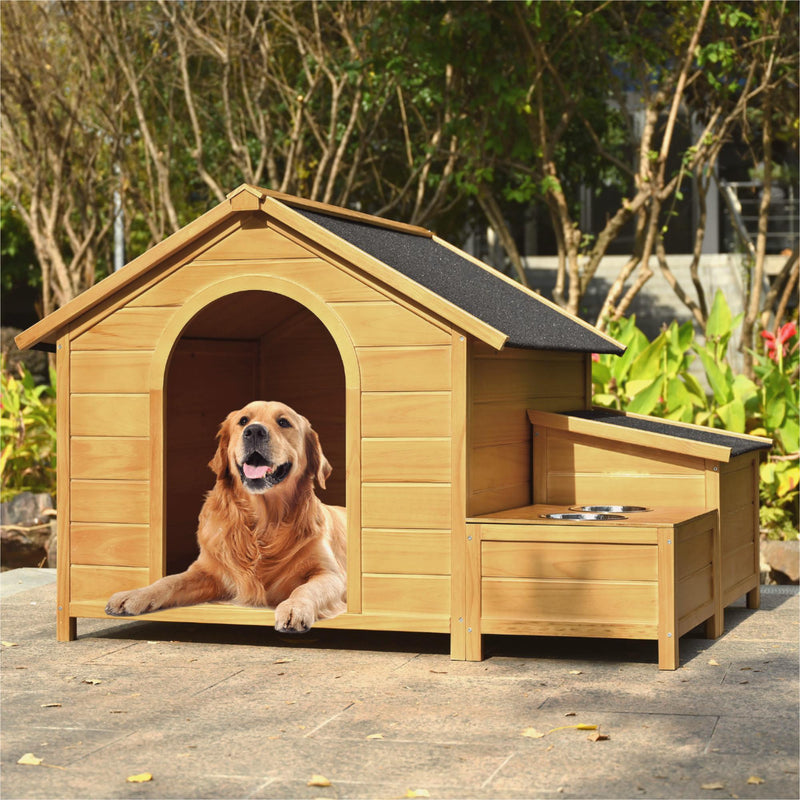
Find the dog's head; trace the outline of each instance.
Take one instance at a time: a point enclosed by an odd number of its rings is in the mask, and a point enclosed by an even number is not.
[[[316,480],[323,489],[332,469],[323,453],[317,435],[306,418],[281,402],[254,401],[241,409],[231,412],[221,426],[218,436],[219,442],[216,454],[209,465],[220,481],[231,482],[237,481],[251,494],[262,494],[280,485],[286,488],[295,487],[305,479]]]

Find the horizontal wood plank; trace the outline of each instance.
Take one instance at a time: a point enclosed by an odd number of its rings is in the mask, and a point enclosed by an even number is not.
[[[70,597],[73,602],[86,602],[99,601],[105,604],[112,594],[116,592],[129,590],[144,587],[150,583],[148,569],[128,567],[73,565],[70,568]]]
[[[471,449],[470,486],[473,493],[492,488],[529,484],[531,480],[531,444],[529,437],[519,442],[496,445]]]
[[[506,400],[519,397],[581,397],[580,408],[583,404],[584,364],[579,354],[559,354],[555,357],[541,358],[531,357],[527,360],[495,358],[474,358],[472,362],[472,389],[474,402]]]
[[[657,577],[657,550],[653,545],[632,545],[581,543],[570,544],[564,543],[484,541],[482,549],[482,574],[487,577],[600,580],[655,581]]]
[[[450,610],[450,578],[446,576],[436,576],[424,575],[408,576],[364,574],[362,580],[362,606],[365,613],[389,613],[429,615],[448,615]]]
[[[678,582],[675,592],[676,613],[679,620],[694,614],[699,608],[713,608],[713,569],[711,564],[708,564],[688,575]]]
[[[70,400],[70,427],[73,436],[122,436],[145,437],[149,436],[149,395],[105,394],[90,394],[84,395],[72,394]]]
[[[70,356],[71,380],[71,392],[76,393],[145,393],[149,391],[149,376],[153,353],[144,350],[132,351],[109,350],[111,351],[84,351],[72,352]]]
[[[651,476],[634,474],[629,475],[619,474],[610,475],[550,473],[547,478],[547,502],[551,504],[616,504],[639,505],[647,507],[667,507],[686,506],[703,507],[705,503],[705,483],[702,473],[695,476],[660,476],[656,478]]]
[[[288,239],[277,231],[266,226],[265,222],[259,221],[244,225],[198,255],[197,261],[213,260],[230,261],[261,259],[281,259],[306,258],[310,253],[298,244]]]
[[[423,317],[400,305],[388,302],[349,302],[332,304],[332,308],[344,322],[356,346],[395,346],[450,345],[451,333],[431,323]]]
[[[363,437],[441,437],[450,435],[451,395],[449,391],[438,392],[363,392],[361,397],[362,433]]]
[[[311,257],[301,260],[266,260],[257,262],[195,261],[166,277],[131,302],[128,306],[179,306],[189,297],[219,281],[223,270],[225,278],[242,278],[242,290],[247,290],[247,278],[252,275],[270,276],[294,282],[312,291],[324,301],[353,300],[367,301],[380,299],[381,295],[365,283],[317,257]]]
[[[481,622],[481,632],[487,634],[584,637],[591,638],[657,639],[657,626],[655,622],[647,623],[602,623],[587,621],[561,621],[519,620],[484,618]]]
[[[450,575],[450,530],[390,530],[364,529],[362,533],[362,569],[364,573]]]
[[[451,385],[450,354],[450,347],[413,347],[357,348],[361,371],[362,391],[436,391],[449,390]]]
[[[449,438],[435,439],[425,438],[362,439],[362,480],[376,482],[433,482],[448,483],[451,478],[451,442]]]
[[[670,454],[659,451],[648,451],[644,448],[619,442],[613,443],[584,436],[549,430],[547,434],[547,463],[548,471],[568,474],[577,472],[586,473],[630,475],[641,474],[650,476],[695,474],[704,467],[701,460],[680,453]]]
[[[474,516],[493,513],[499,511],[528,505],[532,498],[531,485],[530,480],[516,485],[494,487],[478,492],[473,492],[468,496],[467,515]]]
[[[626,527],[604,524],[588,526],[584,525],[556,524],[545,522],[538,524],[528,524],[508,522],[504,524],[484,523],[475,523],[478,527],[482,541],[556,542],[575,543],[581,547],[596,544],[609,544],[655,545],[657,541],[657,529],[653,527]]]
[[[70,486],[70,516],[72,522],[106,522],[126,524],[147,524],[149,520],[150,484],[146,482],[97,480],[90,481],[72,480]]]
[[[109,479],[148,480],[150,476],[150,438],[112,437],[73,437],[70,445],[71,475],[72,479]]]
[[[449,529],[451,525],[451,493],[449,484],[402,484],[364,483],[362,487],[362,526],[370,528],[412,528]]]
[[[71,343],[72,352],[88,350],[153,350],[172,316],[175,312],[173,308],[123,307],[98,322],[74,339]]]
[[[653,624],[657,618],[657,583],[630,583],[606,581],[569,581],[484,578],[482,582],[482,618],[574,623],[583,622],[614,624]]]
[[[150,531],[148,525],[112,524],[72,523],[70,527],[70,561],[74,564],[115,566],[144,567],[149,566],[149,543]]]
[[[349,630],[377,630],[415,632],[450,633],[450,619],[449,610],[446,614],[435,615],[392,612],[380,613],[345,613],[330,619],[320,620],[315,623],[314,628]],[[230,603],[206,603],[192,606],[169,609],[149,614],[143,617],[128,618],[128,621],[140,620],[238,625],[259,625],[273,628],[275,619],[273,610],[240,606]],[[94,600],[79,600],[70,603],[69,612],[71,616],[91,618],[106,618],[104,610],[108,598],[99,598]]]

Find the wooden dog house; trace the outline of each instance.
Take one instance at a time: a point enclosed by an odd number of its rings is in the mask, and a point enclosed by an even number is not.
[[[480,658],[481,554],[473,555],[472,520],[552,500],[537,487],[557,484],[556,472],[546,479],[537,467],[541,454],[532,440],[528,412],[559,420],[558,412],[591,410],[591,353],[622,353],[621,345],[423,229],[245,185],[233,192],[227,200],[18,336],[17,345],[55,350],[58,374],[59,456],[58,637],[74,639],[78,617],[103,617],[107,598],[116,591],[139,587],[185,567],[196,556],[195,525],[204,494],[214,482],[206,465],[212,454],[217,427],[228,412],[256,398],[283,400],[310,419],[335,470],[322,500],[348,508],[348,612],[318,626],[450,633],[452,658]],[[219,603],[160,611],[147,619],[272,625],[273,611]],[[735,535],[751,542],[749,575],[733,583],[730,591],[757,592],[757,491],[753,526]],[[712,491],[689,517],[717,509]],[[708,619],[721,602],[716,588]],[[575,490],[557,502],[585,497]],[[639,635],[633,628],[606,635]],[[737,438],[763,448],[763,440]]]

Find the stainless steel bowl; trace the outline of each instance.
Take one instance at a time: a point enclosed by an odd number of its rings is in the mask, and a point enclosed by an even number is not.
[[[643,506],[627,505],[586,505],[582,506],[576,506],[570,507],[570,511],[596,513],[634,513],[651,511],[652,509]]]
[[[541,514],[541,518],[557,520],[601,521],[618,520],[628,519],[622,514],[600,513],[576,512],[557,512],[559,513]]]

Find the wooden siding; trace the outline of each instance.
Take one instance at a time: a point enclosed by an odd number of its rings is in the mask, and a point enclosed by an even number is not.
[[[206,464],[213,455],[215,430],[227,412],[255,396],[286,401],[310,419],[335,470],[321,499],[328,503],[345,504],[345,386],[341,360],[334,342],[314,313],[283,295],[252,291],[226,297],[199,312],[184,329],[171,359],[163,400],[166,416],[163,454],[153,454],[155,415],[160,413],[160,394],[151,397],[151,367],[163,334],[186,302],[222,279],[240,278],[246,291],[248,276],[273,277],[313,292],[344,325],[357,354],[362,396],[355,395],[355,411],[364,437],[355,446],[363,466],[350,479],[363,482],[358,497],[364,530],[359,541],[364,613],[400,619],[415,614],[449,616],[450,598],[451,464],[451,332],[448,326],[405,300],[393,301],[391,290],[356,271],[335,266],[262,222],[251,219],[204,238],[198,252],[179,254],[168,267],[131,288],[124,304],[114,301],[75,323],[69,358],[73,376],[69,401],[71,418],[70,491],[72,600],[83,605],[99,602],[106,591],[145,584],[167,565],[167,572],[185,567],[196,551],[194,532],[203,494],[214,482]],[[160,510],[151,526],[151,478],[164,466],[166,549],[163,558],[153,551],[161,547]]]
[[[706,506],[706,487],[703,461],[694,457],[650,451],[639,446],[594,439],[585,435],[537,427],[534,432],[534,502],[553,504],[621,504],[666,507],[687,505],[701,507]]]
[[[507,350],[496,353],[486,346],[474,341],[469,350],[468,376],[469,418],[469,484],[467,508],[468,515],[478,515],[529,504],[531,500],[531,426],[527,418],[527,410],[533,408],[551,411],[575,410],[587,407],[587,380],[586,355],[580,354],[541,351]]]

